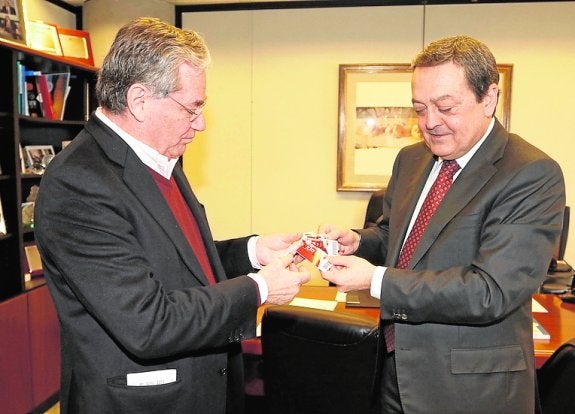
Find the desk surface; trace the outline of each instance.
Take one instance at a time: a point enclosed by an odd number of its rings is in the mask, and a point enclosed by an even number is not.
[[[534,313],[535,319],[547,330],[550,335],[550,339],[546,340],[534,339],[535,350],[536,366],[540,367],[551,354],[561,345],[565,342],[575,337],[575,304],[563,303],[558,296],[549,294],[537,294],[532,297],[543,306],[549,312],[545,313]],[[303,286],[297,297],[328,300],[335,300],[337,292],[336,288],[329,287]],[[335,311],[349,313],[365,315],[371,317],[377,321],[379,318],[379,309],[371,308],[350,308],[345,306],[345,303],[337,303]],[[258,320],[260,320],[263,313],[263,307],[259,308]]]

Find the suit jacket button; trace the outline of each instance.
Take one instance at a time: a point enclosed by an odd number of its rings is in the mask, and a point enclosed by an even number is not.
[[[227,374],[227,368],[222,368],[218,370],[219,375],[224,376],[228,375]]]

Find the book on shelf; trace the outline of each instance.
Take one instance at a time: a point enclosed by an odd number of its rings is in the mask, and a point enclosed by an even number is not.
[[[21,62],[17,62],[18,74],[18,94],[19,110],[20,114],[33,117],[42,117],[48,119],[63,120],[66,101],[68,97],[70,89],[70,72],[58,72],[54,73],[31,70]]]
[[[54,119],[63,120],[64,117],[65,105],[70,89],[69,83],[70,81],[70,72],[64,72],[62,73],[54,73],[46,74],[46,76],[51,93],[51,98],[54,115]]]
[[[6,235],[7,233],[5,218],[3,212],[2,205],[2,201],[0,197],[0,235]]]
[[[35,78],[36,74],[40,74],[42,72],[26,71],[24,72],[25,88],[27,107],[27,111],[26,115],[33,117],[43,117],[41,98],[39,89]]]
[[[42,109],[43,117],[51,120],[55,119],[53,106],[51,92],[50,88],[48,84],[47,75],[41,74],[35,77],[38,93],[38,99],[40,102]]]

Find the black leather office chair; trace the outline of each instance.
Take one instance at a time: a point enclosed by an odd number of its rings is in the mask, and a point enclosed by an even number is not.
[[[279,414],[330,414],[347,413],[360,414],[377,412],[372,404],[372,387],[375,365],[378,330],[377,323],[372,319],[360,316],[292,306],[267,307],[263,316],[262,325],[263,366],[265,378],[265,396],[270,413]]]
[[[382,209],[383,197],[385,193],[385,188],[372,193],[367,206],[364,224],[363,228],[373,227],[377,225],[381,219],[382,213]]]
[[[542,414],[575,414],[575,337],[559,347],[537,372],[538,385]]]

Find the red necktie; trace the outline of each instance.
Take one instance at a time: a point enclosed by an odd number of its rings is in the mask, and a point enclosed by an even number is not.
[[[432,186],[423,203],[419,213],[408,237],[405,242],[401,251],[396,267],[402,269],[406,269],[417,246],[430,220],[446,194],[449,190],[452,184],[454,174],[458,171],[460,167],[455,160],[445,160],[442,164],[439,174]],[[394,350],[394,327],[393,323],[389,323],[384,326],[384,335],[386,343],[386,348],[389,353]]]

